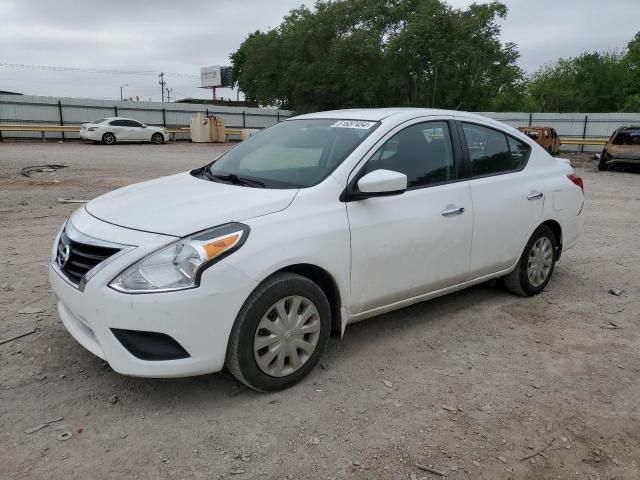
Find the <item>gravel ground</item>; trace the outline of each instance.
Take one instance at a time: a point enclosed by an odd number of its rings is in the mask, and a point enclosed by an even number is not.
[[[516,298],[497,285],[483,285],[350,326],[343,340],[333,339],[320,366],[300,384],[284,392],[266,395],[248,391],[224,374],[169,380],[128,378],[113,372],[104,362],[88,353],[66,332],[56,315],[47,280],[47,264],[52,238],[64,219],[78,206],[57,203],[58,197],[91,198],[117,187],[201,165],[226,147],[192,144],[103,146],[77,143],[0,143],[0,331],[0,341],[37,328],[35,333],[0,346],[0,477],[15,479],[157,478],[237,479],[434,479],[440,476],[418,469],[415,464],[431,466],[451,479],[640,479],[640,280],[640,254],[635,252],[640,236],[640,175],[620,172],[598,173],[588,156],[571,155],[586,184],[586,232],[578,246],[564,254],[546,291],[534,298]],[[19,174],[22,167],[47,163],[64,163],[68,168],[27,178]],[[609,293],[611,287],[622,290],[619,296]],[[29,429],[54,421],[31,434]]]

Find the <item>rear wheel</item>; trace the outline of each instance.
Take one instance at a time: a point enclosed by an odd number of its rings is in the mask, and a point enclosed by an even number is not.
[[[283,389],[299,381],[311,371],[318,362],[328,342],[331,324],[329,303],[324,293],[315,283],[303,276],[282,271],[270,277],[254,290],[241,309],[231,333],[227,350],[226,366],[236,379],[251,388],[260,391],[275,391]]]
[[[538,294],[545,288],[551,277],[555,266],[557,241],[553,232],[547,225],[541,225],[532,235],[514,271],[504,278],[506,288],[513,293],[522,296],[532,296]]]
[[[160,133],[154,133],[151,138],[151,142],[155,144],[163,144],[164,142],[164,136]]]
[[[111,145],[117,142],[114,134],[109,132],[106,132],[102,137],[102,143],[107,145]]]

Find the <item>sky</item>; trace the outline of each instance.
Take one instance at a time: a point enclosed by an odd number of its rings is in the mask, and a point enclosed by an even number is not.
[[[119,99],[121,85],[125,97],[138,97],[142,100],[160,101],[161,92],[157,73],[168,72],[165,80],[173,98],[210,98],[212,91],[199,88],[199,67],[211,65],[228,65],[230,55],[250,32],[276,27],[288,11],[303,4],[311,5],[309,0],[155,0],[82,0],[0,0],[0,89],[38,95]],[[533,72],[546,63],[562,57],[576,56],[584,51],[622,49],[640,29],[640,0],[503,0],[510,10],[507,19],[501,22],[503,42],[516,42],[521,54],[518,64],[527,72]],[[45,70],[32,66],[48,66],[87,70],[110,70],[113,74]],[[448,0],[454,8],[466,8],[471,0]],[[235,99],[236,93],[228,89],[218,89],[218,96]],[[17,64],[30,66],[18,69]]]

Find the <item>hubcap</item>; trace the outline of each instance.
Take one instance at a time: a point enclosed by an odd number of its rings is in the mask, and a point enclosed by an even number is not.
[[[529,281],[533,287],[538,287],[546,281],[550,273],[553,262],[553,248],[551,240],[547,237],[542,237],[536,240],[529,253],[527,273]]]
[[[313,353],[319,340],[321,326],[319,313],[315,305],[307,298],[300,296],[289,296],[280,300],[270,307],[260,321],[256,330],[253,343],[254,357],[259,368],[266,374],[276,377],[283,377],[291,374],[298,370],[306,363]]]

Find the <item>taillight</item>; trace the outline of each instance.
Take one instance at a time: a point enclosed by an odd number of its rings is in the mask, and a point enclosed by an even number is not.
[[[583,179],[574,173],[572,174],[567,175],[567,178],[580,188],[584,193],[584,184]]]

